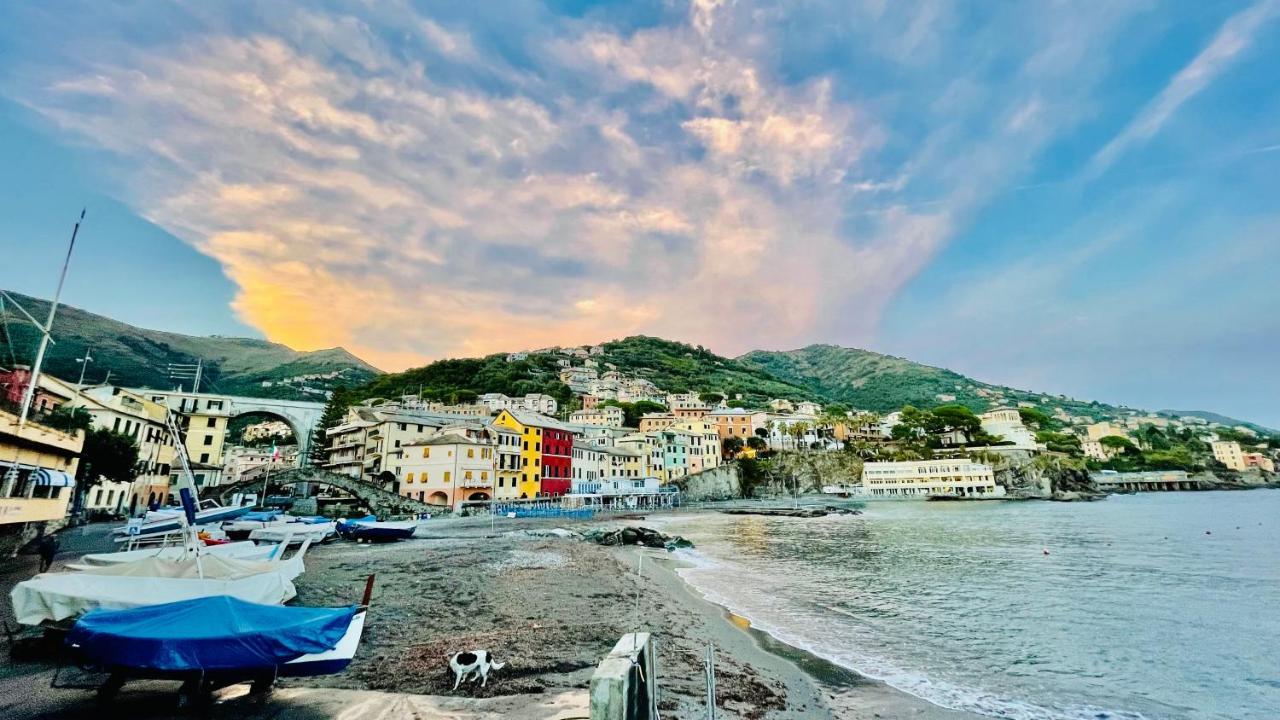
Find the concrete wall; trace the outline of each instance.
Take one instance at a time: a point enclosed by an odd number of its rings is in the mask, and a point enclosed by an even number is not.
[[[688,475],[675,481],[675,484],[681,488],[683,501],[713,500],[740,497],[741,491],[738,467],[734,464],[729,464]]]

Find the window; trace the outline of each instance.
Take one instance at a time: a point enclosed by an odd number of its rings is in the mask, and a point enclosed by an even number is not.
[[[467,457],[470,458],[474,458],[474,448],[468,448],[467,451]]]
[[[472,471],[468,470],[464,472],[464,479],[467,480],[471,480],[473,476]]]
[[[208,464],[209,460],[209,453],[202,453],[200,456],[200,463],[204,464]]]
[[[205,435],[203,444],[206,446],[210,446],[213,444],[214,436],[210,435]]]
[[[422,453],[422,457],[425,458],[429,458],[430,456],[430,447],[423,447]]]
[[[451,480],[451,471],[444,471],[444,477],[443,479],[446,484],[450,482]]]
[[[120,432],[120,417],[115,417],[113,427],[113,432]]]
[[[413,483],[414,479],[414,473],[407,473],[406,478],[406,483]]]
[[[217,419],[213,417],[207,418],[207,427],[212,428],[217,427]]]
[[[487,471],[481,471],[481,478],[479,478],[483,481],[487,481],[488,479],[488,475]]]

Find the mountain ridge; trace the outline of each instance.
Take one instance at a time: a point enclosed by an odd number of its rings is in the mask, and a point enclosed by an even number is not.
[[[363,384],[382,372],[341,346],[304,352],[267,340],[254,338],[193,335],[139,327],[71,305],[60,304],[51,333],[55,342],[47,349],[45,371],[64,379],[75,380],[80,376],[80,360],[89,349],[93,359],[86,374],[87,382],[100,382],[110,369],[112,382],[127,386],[170,388],[180,383],[168,377],[168,365],[205,362],[203,391],[292,399],[322,399],[321,394],[302,392],[303,383],[315,390],[325,391],[341,380],[348,384]],[[0,338],[0,364],[31,364],[39,338],[39,332],[15,310],[7,307],[6,335]],[[8,294],[38,319],[47,316],[49,301],[15,292]],[[286,378],[337,373],[333,378],[280,384]]]
[[[344,385],[361,397],[384,396],[428,388],[443,396],[457,390],[512,393],[547,392],[567,401],[568,390],[557,381],[555,361],[508,364],[504,352],[478,358],[445,359],[397,373],[384,373],[341,346],[302,352],[265,339],[221,336],[200,336],[142,328],[70,305],[60,305],[45,370],[64,379],[77,380],[86,347],[92,347],[94,360],[85,379],[97,383],[111,369],[113,382],[128,386],[171,388],[178,382],[167,377],[167,364],[205,362],[206,391],[288,399],[321,399],[317,392]],[[720,356],[703,347],[641,334],[602,342],[601,360],[628,374],[649,379],[665,392],[704,391],[743,396],[754,407],[773,397],[844,404],[858,409],[886,412],[911,404],[926,408],[957,401],[979,411],[1000,404],[1032,403],[1046,409],[1060,408],[1069,415],[1100,419],[1119,416],[1132,408],[1013,388],[977,380],[951,370],[869,350],[820,342],[791,350],[754,350],[735,357]],[[6,327],[12,342],[0,335],[0,365],[32,362],[39,332],[10,308]],[[1212,412],[1159,410],[1158,414],[1195,416],[1228,425],[1242,425],[1267,434],[1277,432],[1265,426]],[[49,308],[46,300],[11,292],[29,313],[42,318]],[[334,376],[283,384],[284,379],[328,374]]]

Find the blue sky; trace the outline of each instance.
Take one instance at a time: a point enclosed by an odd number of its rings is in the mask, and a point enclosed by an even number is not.
[[[342,345],[390,370],[435,358],[648,333],[703,344],[725,354],[826,342],[891,352],[1000,383],[1152,408],[1197,406],[1280,426],[1280,293],[1273,288],[1280,254],[1280,88],[1273,78],[1280,51],[1280,1],[1051,3],[744,2],[513,2],[498,4],[384,2],[23,5],[0,32],[0,247],[0,285],[47,296],[63,239],[80,204],[91,210],[67,296],[75,304],[141,325],[195,333],[255,334],[304,348]]]

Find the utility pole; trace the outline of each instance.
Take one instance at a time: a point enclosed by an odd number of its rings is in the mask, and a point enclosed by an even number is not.
[[[23,396],[18,427],[18,437],[22,435],[39,380],[41,368],[50,339],[51,330],[80,226],[85,216],[85,208],[75,223],[54,296],[50,305],[49,313],[45,324],[41,327],[42,335],[28,385]],[[16,456],[6,475],[0,496],[9,496],[18,474],[18,462]]]
[[[83,388],[85,375],[87,370],[88,364],[93,361],[91,354],[91,348],[86,347],[85,357],[81,359],[77,359],[77,362],[82,364],[81,371],[77,385],[77,390],[82,390]]]

